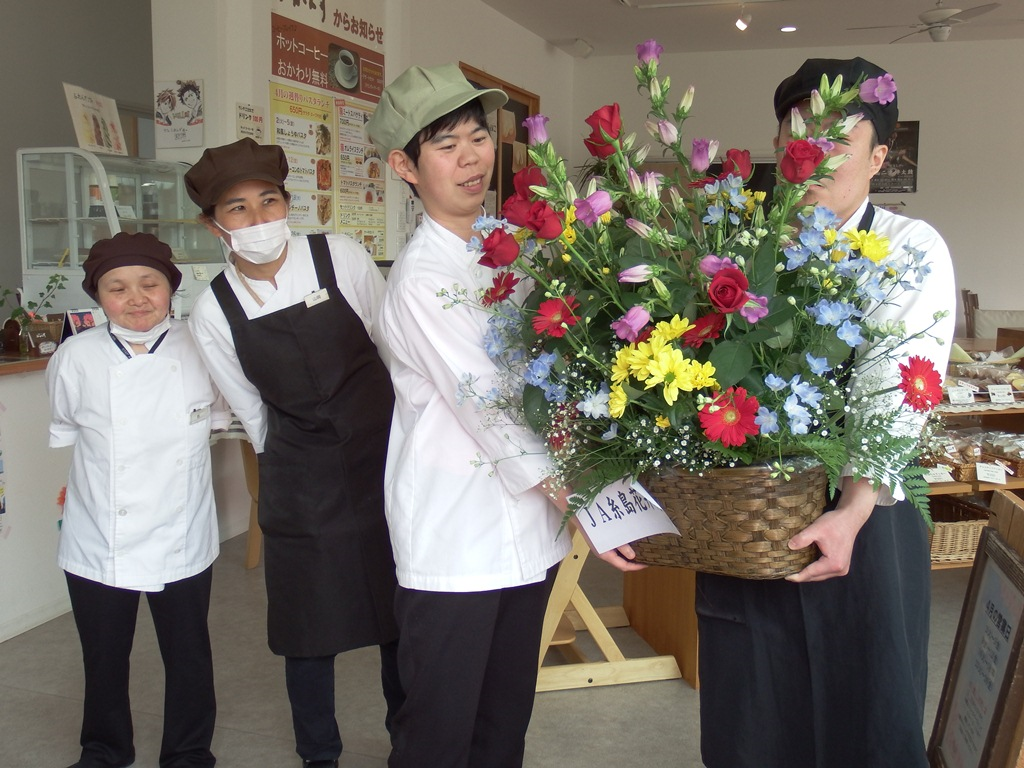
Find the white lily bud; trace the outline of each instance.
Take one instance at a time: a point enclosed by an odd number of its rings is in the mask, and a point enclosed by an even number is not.
[[[648,85],[650,93],[651,102],[660,101],[662,97],[661,87],[657,78],[651,78],[651,79]]]
[[[844,118],[839,122],[837,127],[842,131],[844,135],[848,135],[853,129],[863,118],[863,114],[858,113],[849,115]]]
[[[695,93],[695,89],[693,85],[691,85],[684,94],[680,102],[679,109],[678,111],[682,114],[686,114],[691,110]]]
[[[638,165],[642,165],[645,161],[651,149],[650,144],[641,146],[634,154],[634,162]]]
[[[790,124],[791,122],[790,133],[794,139],[802,139],[806,138],[807,132],[805,122],[799,109],[794,107],[790,113]]]
[[[810,98],[810,106],[812,115],[816,117],[822,116],[825,112],[825,104],[819,91],[815,89],[811,91]]]
[[[833,172],[852,156],[848,153],[847,154],[835,155],[826,157],[818,167],[821,172],[829,174]]]

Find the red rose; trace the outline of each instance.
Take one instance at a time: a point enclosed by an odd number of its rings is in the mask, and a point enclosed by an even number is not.
[[[507,198],[502,208],[501,216],[511,224],[521,227],[526,225],[529,214],[532,204],[528,198],[516,193]]]
[[[724,179],[727,175],[732,174],[741,178],[745,181],[749,179],[752,173],[753,168],[749,150],[729,149],[726,153],[726,157],[722,163],[722,174],[718,177]]]
[[[742,271],[734,267],[722,267],[714,276],[709,287],[709,298],[712,304],[721,313],[731,313],[737,311],[745,305],[748,299],[747,290],[749,283]]]
[[[534,196],[530,189],[531,186],[547,186],[547,181],[539,167],[535,165],[531,165],[516,173],[513,178],[513,185],[516,193],[520,196],[528,200],[532,199]]]
[[[821,148],[803,139],[798,139],[786,144],[784,154],[779,163],[779,167],[783,177],[791,183],[798,184],[807,181],[812,175],[824,158],[824,153]]]
[[[502,229],[494,229],[482,243],[483,256],[478,261],[479,265],[495,268],[504,267],[513,263],[518,256],[520,251],[519,244],[512,235]]]
[[[622,125],[618,103],[610,106],[606,105],[597,110],[584,121],[592,128],[591,134],[584,142],[589,152],[595,157],[604,158],[614,154]]]
[[[537,201],[530,207],[525,225],[537,235],[540,239],[551,240],[560,236],[565,227],[562,219],[545,201]]]

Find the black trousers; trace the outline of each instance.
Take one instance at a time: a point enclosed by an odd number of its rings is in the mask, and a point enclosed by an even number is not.
[[[927,768],[923,730],[930,606],[930,562],[926,529],[919,512],[905,502],[889,507],[876,507],[856,539],[849,575],[815,583],[796,584],[782,580],[757,581],[698,573],[696,597],[700,643],[702,761],[710,768]]]
[[[532,713],[537,678],[540,636],[547,602],[557,568],[551,568],[544,581],[526,586],[474,593],[426,592],[399,587],[396,597],[396,613],[400,626],[399,668],[407,699],[395,718],[394,747],[387,764],[391,768],[521,768],[524,756],[525,736]]]
[[[184,768],[188,766],[213,766],[216,761],[210,750],[216,715],[212,658],[207,620],[212,582],[212,566],[198,575],[165,585],[164,591],[146,593],[165,670],[164,725],[159,764],[163,768]],[[140,592],[116,588],[66,573],[71,603],[82,646],[85,677],[85,690],[80,765],[84,768],[121,768],[132,764],[135,757],[129,689],[130,654],[133,646]]]
[[[344,748],[336,720],[335,699],[335,655],[319,657],[285,657],[286,685],[290,701],[297,752],[304,761],[328,761],[337,759]],[[394,716],[405,698],[399,679],[397,660],[398,641],[380,646],[382,688],[387,706],[385,725],[390,734]]]

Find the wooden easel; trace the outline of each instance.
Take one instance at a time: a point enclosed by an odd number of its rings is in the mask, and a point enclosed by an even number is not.
[[[590,550],[583,535],[577,532],[573,536],[573,548],[560,565],[545,614],[540,652],[537,692],[681,678],[681,674],[675,658],[669,655],[627,659],[607,629],[630,625],[622,606],[595,609],[578,584],[582,569]],[[576,642],[577,631],[588,631],[605,659],[591,662],[582,652]],[[566,664],[543,666],[548,649],[556,647],[567,660]]]

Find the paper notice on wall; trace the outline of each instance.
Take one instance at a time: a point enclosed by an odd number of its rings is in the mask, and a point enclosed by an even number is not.
[[[67,83],[63,84],[78,143],[80,148],[101,153],[127,155],[127,149],[115,100]]]
[[[259,143],[263,144],[265,115],[264,109],[256,105],[236,102],[236,139],[250,138]]]
[[[186,79],[155,83],[155,99],[154,118],[156,130],[156,148],[167,148],[203,146],[204,108],[204,92],[202,80]]]

